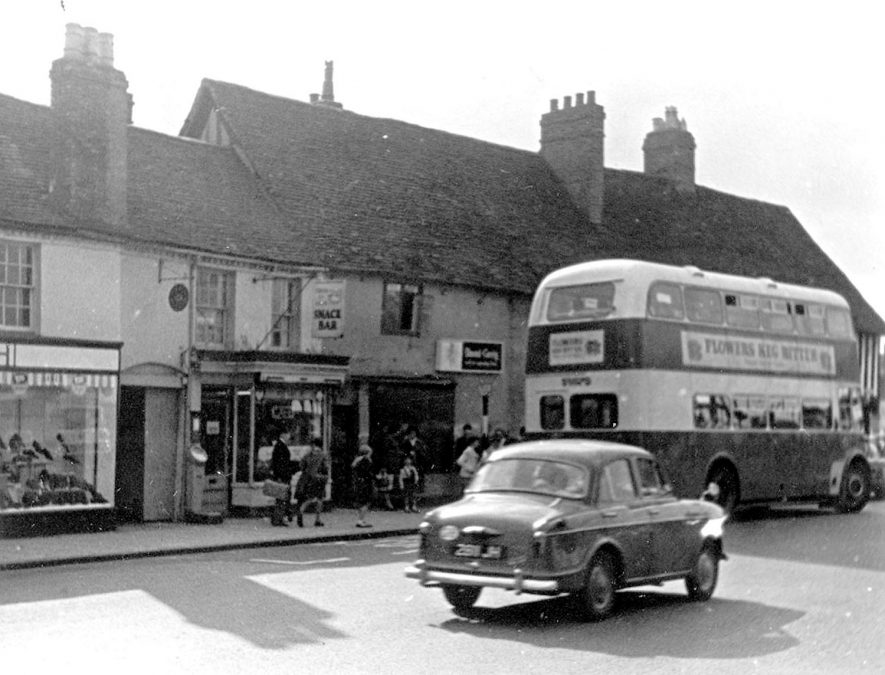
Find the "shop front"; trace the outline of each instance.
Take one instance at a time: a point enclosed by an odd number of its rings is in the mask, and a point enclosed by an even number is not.
[[[313,438],[320,438],[327,453],[332,450],[332,409],[342,390],[347,374],[349,359],[345,357],[310,354],[267,352],[205,352],[197,352],[198,363],[200,443],[207,455],[205,478],[210,497],[214,486],[220,486],[224,493],[210,498],[233,511],[246,512],[262,510],[272,505],[273,500],[262,493],[263,482],[270,477],[270,459],[274,442],[282,431],[289,432],[291,459],[298,459],[307,452]]]
[[[0,342],[0,537],[31,536],[66,532],[114,529],[114,486],[120,352],[121,344],[35,338],[31,340]]]

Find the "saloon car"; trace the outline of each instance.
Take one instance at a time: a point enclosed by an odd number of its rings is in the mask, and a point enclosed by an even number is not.
[[[476,603],[484,586],[540,595],[573,594],[582,613],[591,620],[603,619],[613,611],[617,589],[684,579],[689,598],[704,601],[711,597],[717,584],[720,560],[724,559],[722,536],[726,513],[711,501],[679,499],[673,495],[665,475],[652,454],[638,447],[600,441],[567,439],[523,442],[499,448],[482,464],[460,500],[429,511],[420,527],[419,559],[406,570],[406,576],[418,580],[422,586],[439,586],[456,613],[464,614]]]

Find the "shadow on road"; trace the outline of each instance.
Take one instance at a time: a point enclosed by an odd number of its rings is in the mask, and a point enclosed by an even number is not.
[[[871,502],[862,512],[853,514],[840,514],[814,507],[778,507],[754,509],[739,512],[725,525],[725,548],[728,553],[814,564],[879,571],[885,571],[885,502]]]
[[[794,648],[800,642],[788,632],[786,627],[803,616],[802,612],[743,601],[713,599],[706,603],[695,603],[682,596],[660,592],[625,591],[618,594],[618,605],[615,615],[603,622],[585,622],[578,619],[573,599],[565,597],[515,604],[497,608],[475,607],[463,616],[443,623],[440,628],[453,633],[463,633],[482,639],[500,639],[526,642],[541,648],[569,649],[630,658],[648,658],[662,656],[687,659],[743,659],[760,657]]]

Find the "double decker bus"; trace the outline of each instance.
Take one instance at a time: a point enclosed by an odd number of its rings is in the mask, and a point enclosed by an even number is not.
[[[849,512],[861,511],[870,496],[870,468],[865,456],[857,342],[847,301],[832,291],[775,282],[767,278],[751,278],[633,260],[599,260],[563,268],[548,275],[537,288],[530,311],[526,360],[526,436],[593,437],[638,445],[654,452],[668,471],[677,495],[695,497],[708,488],[728,512],[741,505],[794,501],[815,502]]]

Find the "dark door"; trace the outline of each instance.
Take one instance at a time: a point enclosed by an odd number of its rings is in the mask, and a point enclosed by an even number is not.
[[[208,457],[205,469],[206,476],[218,473],[226,476],[230,473],[229,466],[229,450],[231,446],[231,392],[227,389],[207,389],[203,388],[201,400],[202,427],[201,442]]]
[[[144,513],[145,416],[145,388],[123,386],[120,393],[120,407],[118,420],[114,501],[119,520],[142,521]]]

